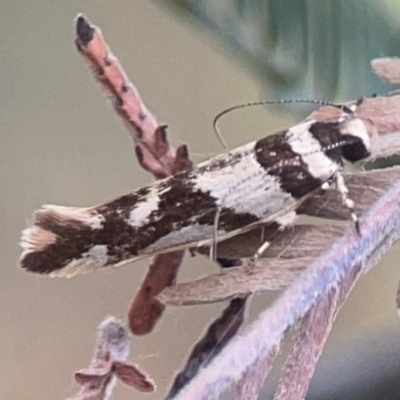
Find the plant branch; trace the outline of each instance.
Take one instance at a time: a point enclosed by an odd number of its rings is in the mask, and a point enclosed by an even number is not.
[[[188,156],[188,150],[184,144],[175,150],[169,143],[167,137],[166,126],[159,125],[154,117],[143,103],[138,91],[127,77],[122,67],[107,45],[99,28],[90,24],[83,15],[79,15],[76,20],[76,30],[77,34],[76,43],[78,50],[93,73],[94,78],[109,99],[116,113],[122,120],[132,137],[135,147],[135,151],[140,165],[146,170],[150,172],[157,178],[161,178],[190,169],[192,164]],[[177,251],[154,257],[152,261],[148,272],[128,312],[128,321],[131,332],[140,335],[150,332],[161,315],[165,307],[155,300],[155,296],[165,288],[173,284],[183,257],[183,251]]]

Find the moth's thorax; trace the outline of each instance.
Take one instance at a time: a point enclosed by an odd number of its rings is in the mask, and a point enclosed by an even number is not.
[[[310,121],[291,128],[285,133],[285,138],[293,151],[298,157],[300,162],[304,164],[311,175],[316,179],[322,181],[326,181],[338,171],[342,165],[341,157],[339,148],[334,146],[338,141],[337,124],[321,126],[318,122]]]

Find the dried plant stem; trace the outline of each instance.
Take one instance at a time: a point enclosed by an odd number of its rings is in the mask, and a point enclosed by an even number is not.
[[[237,384],[236,396],[235,400],[255,400],[259,399],[259,395],[262,389],[265,380],[273,366],[273,363],[278,353],[279,346],[273,346],[266,357],[259,359],[252,367],[245,371],[242,377]]]
[[[137,89],[128,79],[121,65],[111,52],[99,28],[90,24],[84,16],[80,15],[76,20],[77,32],[76,44],[79,51],[93,73],[95,79],[110,100],[115,111],[121,118],[130,133],[135,145],[136,155],[141,166],[159,179],[188,169],[193,165],[188,157],[187,147],[183,145],[176,150],[169,144],[166,133],[166,127],[158,124],[155,118],[146,107],[141,99]],[[128,321],[131,331],[136,334],[144,334],[150,332],[165,308],[154,297],[165,288],[173,284],[183,257],[182,250],[171,253],[154,257],[147,275],[129,310]]]
[[[307,393],[310,382],[314,374],[317,364],[338,312],[355,284],[360,274],[361,270],[360,265],[356,264],[348,272],[338,284],[336,287],[332,287],[327,294],[323,295],[310,309],[304,316],[296,328],[296,333],[291,353],[288,357],[273,400],[299,400],[304,399]]]

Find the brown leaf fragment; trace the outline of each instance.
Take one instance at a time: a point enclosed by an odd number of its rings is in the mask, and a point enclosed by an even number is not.
[[[139,368],[138,366],[130,364],[117,361],[113,361],[113,372],[115,373],[116,377],[129,386],[138,390],[142,392],[151,392],[155,390],[155,386],[153,381],[143,372]]]
[[[99,382],[103,379],[107,377],[111,370],[112,366],[112,361],[108,361],[104,367],[97,367],[82,369],[76,372],[74,375],[75,380],[81,385],[84,385],[88,383],[92,383]]]
[[[189,158],[188,149],[186,145],[182,145],[177,148],[175,158],[172,169],[172,174],[176,174],[181,172],[186,171],[192,168],[193,163],[192,162]]]
[[[148,333],[152,330],[165,308],[165,305],[161,304],[156,297],[161,291],[175,283],[178,270],[184,255],[184,251],[176,251],[166,254],[161,254],[153,258],[146,276],[142,283],[140,288],[136,294],[128,313],[128,321],[130,330],[136,335],[143,335]]]
[[[380,58],[372,60],[371,63],[372,68],[376,75],[382,79],[387,81],[393,84],[400,84],[400,57],[388,57],[386,58]]]

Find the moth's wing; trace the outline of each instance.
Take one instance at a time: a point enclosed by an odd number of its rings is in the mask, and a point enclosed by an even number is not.
[[[219,240],[264,222],[269,222],[278,217],[283,217],[296,208],[303,198],[320,186],[322,181],[320,172],[333,167],[317,152],[304,156],[314,143],[307,136],[309,125],[303,124],[249,144],[201,164],[192,171],[162,180],[97,207],[81,208],[46,206],[35,212],[28,228],[23,231],[21,243],[23,250],[20,260],[21,267],[33,272],[60,275],[70,275],[109,265],[115,265],[156,253],[191,246],[196,243],[210,243],[214,238],[214,230],[218,230]],[[221,209],[221,219],[216,221],[215,214]]]
[[[157,252],[157,250],[144,252],[150,245],[175,230],[177,224],[190,225],[191,217],[196,210],[199,199],[192,191],[190,173],[165,179],[101,205],[89,208],[81,208],[50,205],[44,206],[35,212],[27,228],[23,231],[20,244],[23,250],[19,262],[22,267],[30,271],[38,273],[68,276],[89,271],[106,266],[120,264],[147,256]],[[202,199],[202,212],[206,213],[209,208],[215,209],[215,204],[209,196]],[[173,247],[180,247],[175,243]]]
[[[301,129],[294,127],[287,131],[283,131],[279,134],[269,136],[258,141],[255,148],[255,153],[259,163],[271,176],[275,176],[282,190],[283,191],[290,194],[294,199],[300,200],[319,187],[332,176],[341,168],[340,154],[337,156],[338,150],[333,154],[328,154],[324,151],[323,144],[318,140],[306,128],[312,124],[308,123]]]

